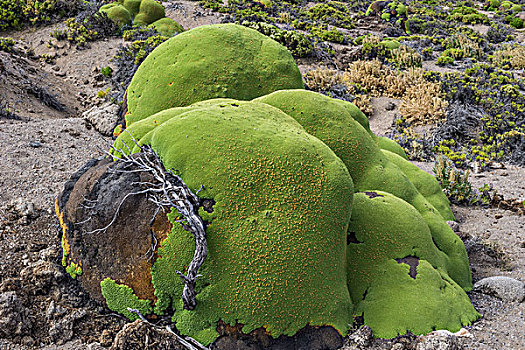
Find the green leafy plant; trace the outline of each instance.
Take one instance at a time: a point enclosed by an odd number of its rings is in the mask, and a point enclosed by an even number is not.
[[[100,72],[103,76],[107,78],[111,77],[112,73],[113,73],[113,69],[111,67],[107,66],[106,67],[102,67],[100,70]]]

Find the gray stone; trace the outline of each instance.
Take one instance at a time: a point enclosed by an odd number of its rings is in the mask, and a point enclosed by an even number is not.
[[[473,290],[479,292],[496,297],[505,301],[521,303],[525,298],[525,284],[522,282],[512,278],[503,276],[493,276],[481,280],[474,284]]]
[[[64,318],[59,321],[52,323],[49,329],[49,336],[56,344],[61,345],[68,341],[72,339],[74,335],[74,331],[73,331],[75,323],[83,318],[87,315],[86,311],[82,309],[76,310],[70,314],[66,315]]]
[[[137,321],[125,325],[117,334],[112,345],[111,350],[144,349],[148,349],[152,350],[161,349],[186,350],[187,348],[179,342],[176,336],[165,329],[153,326],[140,320],[135,320]]]
[[[416,346],[416,350],[459,350],[463,349],[463,347],[458,340],[458,339],[453,333],[447,332],[436,331],[429,334],[425,336],[420,337],[418,342]]]
[[[352,333],[345,339],[345,343],[344,348],[345,350],[356,349],[361,349],[365,348],[369,346],[372,340],[373,336],[372,330],[367,326],[363,326],[356,331]]]
[[[39,260],[33,264],[23,269],[20,274],[23,284],[35,294],[49,294],[53,288],[57,286],[59,281],[63,280],[65,276],[60,266],[52,262]]]
[[[118,121],[119,117],[118,112],[119,106],[111,103],[107,103],[101,106],[95,106],[90,109],[82,114],[82,117],[91,123],[95,128],[98,131],[105,136],[112,136],[115,127]]]
[[[27,316],[27,311],[14,291],[11,291],[0,294],[0,338],[8,338],[19,335],[23,335],[25,331],[31,327],[31,323]]]

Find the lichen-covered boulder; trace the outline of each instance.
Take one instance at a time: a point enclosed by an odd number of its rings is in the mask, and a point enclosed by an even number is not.
[[[155,113],[172,107],[187,106],[195,102],[215,98],[226,97],[241,100],[249,100],[282,89],[295,89],[304,87],[301,75],[292,56],[282,45],[252,29],[232,24],[203,26],[187,31],[168,40],[157,47],[144,61],[138,69],[127,90],[127,100],[128,112],[126,119],[128,125]]]
[[[131,15],[127,9],[123,6],[116,2],[104,5],[98,10],[102,13],[105,13],[111,20],[115,22],[121,27],[125,25],[129,25],[131,22]]]
[[[174,20],[170,18],[164,17],[154,22],[149,26],[153,28],[162,35],[168,37],[170,37],[177,33],[181,33],[185,31],[184,30],[180,24],[179,24]]]
[[[377,191],[355,193],[354,197],[347,252],[348,270],[347,281],[351,297],[355,304],[354,314],[363,317],[364,323],[372,329],[376,337],[391,338],[410,331],[416,334],[424,334],[436,329],[446,329],[457,331],[465,324],[469,324],[479,317],[465,292],[446,272],[446,263],[443,259],[443,254],[433,242],[431,232],[424,219],[412,205],[388,193]]]
[[[165,17],[165,8],[161,4],[154,0],[142,0],[140,4],[139,11],[135,16],[133,20],[133,25],[147,25],[152,23],[160,19]]]

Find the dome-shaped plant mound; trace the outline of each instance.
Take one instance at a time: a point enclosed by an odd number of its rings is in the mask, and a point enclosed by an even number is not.
[[[345,163],[353,179],[356,191],[377,190],[386,191],[407,201],[419,211],[429,226],[436,244],[447,256],[447,269],[452,278],[463,287],[469,289],[472,283],[467,254],[462,242],[444,221],[453,219],[448,200],[441,191],[435,179],[425,174],[419,169],[415,170],[401,157],[397,155],[396,162],[401,165],[402,169],[386,157],[377,144],[377,140],[362,122],[355,118],[354,105],[347,102],[332,99],[323,95],[304,90],[288,90],[275,92],[256,100],[273,105],[294,118],[311,134],[325,142]],[[421,188],[425,188],[426,199],[411,182],[411,178],[415,179]]]
[[[261,103],[236,101],[222,102],[209,101],[192,108],[173,108],[133,124],[121,137],[132,134],[140,144],[146,140],[157,151],[167,169],[172,169],[183,178],[190,189],[205,187],[198,196],[214,199],[213,213],[201,212],[203,219],[210,223],[207,229],[208,256],[199,273],[204,276],[199,281],[196,310],[182,310],[181,297],[183,283],[175,271],[184,269],[191,261],[195,247],[192,236],[175,223],[172,232],[162,243],[152,273],[156,297],[156,312],[162,312],[170,307],[174,308],[178,329],[208,344],[218,336],[215,330],[219,319],[229,324],[242,323],[244,333],[263,326],[274,336],[282,334],[292,335],[307,325],[332,325],[342,333],[346,331],[351,317],[352,306],[346,285],[346,230],[348,225],[353,188],[351,179],[344,165],[326,145],[306,132],[296,121],[276,108]],[[127,150],[118,140],[115,146]],[[133,142],[126,142],[131,147],[135,146]]]
[[[176,310],[174,318],[180,330],[206,342],[216,339],[216,320],[245,324],[244,332],[263,326],[275,335],[292,334],[307,323],[312,325],[329,324],[344,333],[342,310],[353,309],[351,304],[346,305],[335,271],[339,271],[339,248],[332,244],[312,261],[312,249],[321,241],[328,243],[325,232],[344,226],[342,213],[334,218],[334,207],[346,201],[345,208],[352,207],[352,219],[343,244],[347,249],[348,290],[355,299],[354,316],[365,315],[365,321],[381,336],[389,337],[408,332],[425,333],[436,327],[456,330],[478,317],[462,288],[468,289],[472,286],[464,245],[446,224],[444,218],[415,187],[404,172],[419,181],[422,188],[433,188],[434,179],[425,177],[408,166],[402,157],[380,149],[375,138],[351,104],[302,90],[275,92],[252,103],[225,99],[200,102],[191,106],[168,109],[133,124],[115,141],[115,147],[125,153],[141,151],[139,145],[147,143],[157,150],[167,168],[173,168],[193,188],[206,187],[200,196],[216,201],[213,213],[202,212],[203,218],[212,222],[207,233],[213,252],[203,267],[197,309],[182,310],[181,294],[183,285],[175,271],[189,264],[195,247],[192,236],[175,224],[159,250],[159,257],[152,269],[153,283],[157,298],[155,310],[159,314],[170,307]],[[286,150],[286,155],[297,147],[306,150],[296,135],[305,135],[305,131],[325,142],[344,163],[351,176],[360,200],[342,199],[337,193],[312,196],[308,189],[326,183],[318,171],[308,167],[305,161],[294,162],[278,150]],[[308,253],[291,252],[298,264],[289,267],[302,280],[294,280],[294,299],[287,298],[289,283],[282,281],[276,289],[277,278],[263,265],[279,266],[278,270],[288,276],[289,261],[283,259],[281,248],[288,252],[293,250],[289,245],[274,247],[272,237],[284,235],[301,239]],[[297,300],[314,293],[323,289],[340,308],[336,312],[319,299],[313,315],[297,311],[314,300]],[[309,276],[329,272],[333,279],[329,287],[324,281],[317,285],[305,276],[306,270]],[[396,317],[381,319],[381,312],[396,312],[405,302],[414,307]],[[413,271],[420,274],[414,282],[401,264],[407,259],[407,264],[419,261]],[[337,197],[328,210],[322,207],[330,202],[311,199]],[[295,135],[291,144],[281,138],[289,133]],[[333,223],[318,223],[326,215],[331,216]],[[400,290],[387,298],[383,295],[395,287]],[[298,217],[309,219],[300,223],[292,221]],[[279,113],[266,102],[287,113]],[[178,217],[174,212],[171,217],[173,224]],[[378,192],[387,189],[401,198],[386,192]],[[431,191],[428,198],[438,197]],[[324,155],[316,150],[318,159]]]
[[[102,13],[105,13],[111,20],[115,22],[121,27],[125,25],[130,25],[132,17],[130,13],[126,8],[126,7],[116,2],[104,5],[98,10]]]
[[[370,326],[376,337],[391,338],[409,331],[418,334],[424,334],[436,329],[446,329],[457,331],[465,324],[469,324],[479,317],[462,288],[448,276],[442,254],[432,241],[432,235],[422,216],[408,203],[388,193],[379,191],[357,192],[354,197],[347,252],[348,268],[348,288],[355,306],[354,314],[362,316],[365,324]]]
[[[408,332],[424,333],[436,328],[455,330],[479,317],[463,291],[471,288],[472,281],[464,245],[445,222],[453,218],[448,201],[434,178],[409,164],[398,144],[372,134],[366,116],[353,104],[302,89],[302,79],[293,60],[283,47],[254,31],[233,24],[201,27],[174,37],[157,48],[140,67],[128,90],[127,129],[114,141],[113,160],[107,159],[75,176],[57,202],[57,211],[63,231],[63,262],[91,295],[103,297],[112,309],[133,318],[128,308],[159,314],[171,313],[179,331],[209,345],[225,324],[246,333],[261,328],[273,336],[293,335],[306,326],[330,325],[344,335],[356,317],[361,315],[377,336],[389,337]],[[189,217],[200,219],[202,230],[197,233]],[[190,215],[180,203],[185,201],[196,210]],[[189,303],[188,288],[196,291]],[[139,158],[146,167],[134,168]]]
[[[302,77],[290,53],[282,45],[252,29],[232,24],[203,26],[187,31],[168,40],[155,49],[140,66],[134,76],[127,91],[128,112],[126,119],[128,125],[155,113],[173,107],[186,106],[199,101],[223,97],[234,98],[240,100],[250,100],[277,90],[303,88]]]

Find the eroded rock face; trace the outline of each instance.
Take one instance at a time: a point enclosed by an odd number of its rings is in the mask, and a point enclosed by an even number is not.
[[[153,220],[157,207],[149,202],[144,194],[133,194],[137,189],[133,186],[134,182],[147,180],[144,175],[122,167],[121,163],[115,163],[108,159],[91,160],[66,184],[64,192],[57,201],[57,213],[61,218],[63,257],[62,262],[71,276],[79,279],[84,289],[96,300],[104,301],[100,289],[100,282],[107,277],[131,287],[140,298],[155,300],[151,283],[151,270],[153,255],[157,244],[162,238],[163,233],[170,229],[164,215],[158,215],[159,220]],[[153,236],[152,225],[157,236]]]

